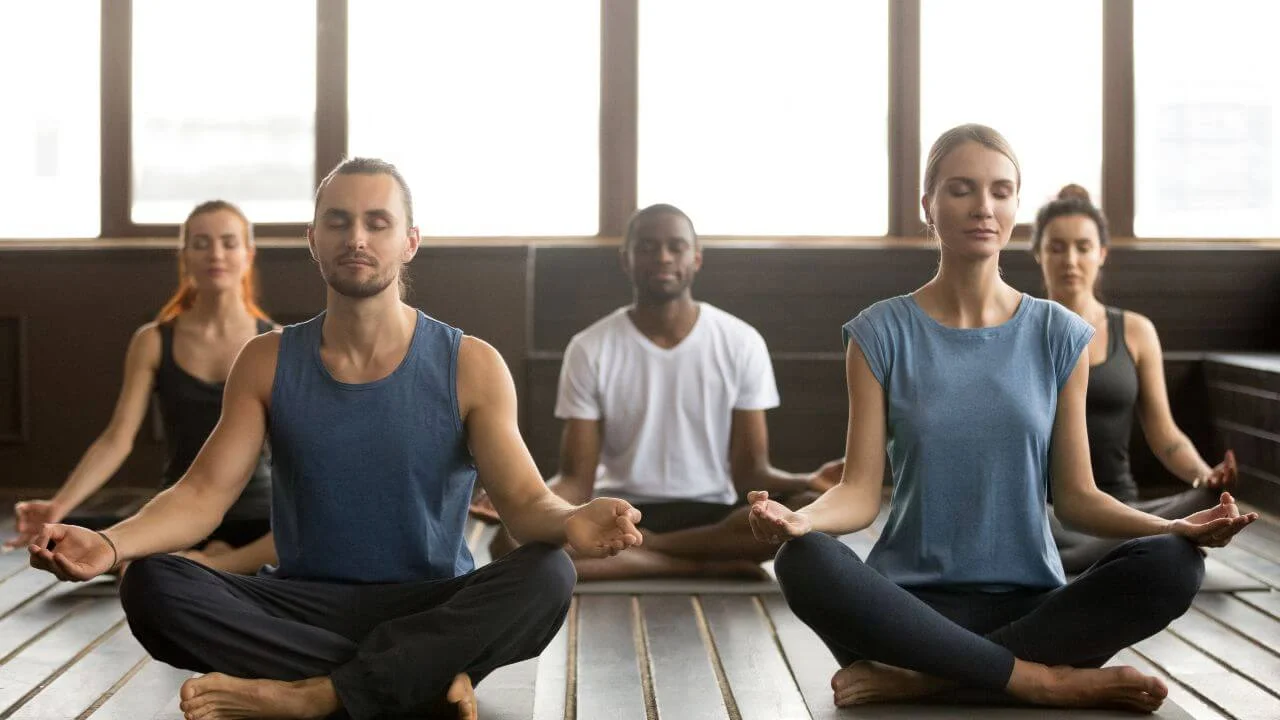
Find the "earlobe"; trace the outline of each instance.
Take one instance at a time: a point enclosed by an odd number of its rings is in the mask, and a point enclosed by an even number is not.
[[[404,258],[406,262],[414,258],[421,244],[421,237],[419,227],[411,227],[408,233],[408,241],[405,252]]]
[[[319,260],[315,245],[315,240],[314,225],[309,224],[305,232],[309,253],[313,261],[319,264]]]

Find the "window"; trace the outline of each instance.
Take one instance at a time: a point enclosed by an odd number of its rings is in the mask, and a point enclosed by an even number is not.
[[[888,164],[887,125],[888,97],[887,4],[838,0],[795,0],[770,2],[641,0],[639,7],[638,110],[638,201],[641,206],[664,201],[679,206],[691,216],[700,233],[713,235],[883,235],[887,229]]]
[[[1005,0],[921,0],[921,168],[927,161],[929,147],[944,130],[970,121],[991,126],[1007,138],[1017,155],[1023,174],[1018,222],[1031,222],[1040,205],[1055,197],[1062,186],[1074,182],[1087,188],[1095,202],[1101,203],[1102,121],[1102,0],[1081,0],[1067,4]]]
[[[528,236],[595,235],[598,227],[599,183],[600,3],[580,0],[478,0],[471,2],[420,2],[416,0],[362,0],[349,5],[349,155],[381,157],[399,166],[415,196],[416,222],[427,236]]]
[[[166,0],[133,0],[132,221],[141,224],[179,223],[197,203],[216,198],[237,203],[254,223],[304,222],[310,219],[315,172],[316,0],[227,0],[177,3]]]
[[[100,139],[99,126],[100,10],[95,3],[52,0],[46,2],[7,3],[0,27],[0,95],[4,100],[5,110],[0,113],[0,154],[4,159],[4,171],[0,173],[0,193],[8,210],[0,215],[0,238],[54,238],[97,237],[100,227]]]
[[[1274,237],[1280,235],[1280,90],[1275,81],[1273,69],[1280,65],[1280,47],[1268,22],[1245,22],[1260,6],[1239,0],[1221,0],[1211,5],[1181,1],[1135,1],[1135,235],[1162,237]]]

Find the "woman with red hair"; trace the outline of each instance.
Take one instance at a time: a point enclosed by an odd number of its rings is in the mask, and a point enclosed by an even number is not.
[[[123,383],[111,420],[51,499],[20,501],[15,507],[18,535],[5,545],[18,548],[30,542],[46,523],[67,522],[97,529],[114,524],[117,518],[74,516],[73,511],[108,481],[128,457],[154,391],[158,400],[166,430],[167,462],[162,477],[165,488],[178,480],[194,459],[219,418],[224,384],[236,355],[248,340],[275,327],[255,300],[254,247],[251,224],[241,210],[229,202],[216,200],[197,205],[180,228],[179,286],[154,320],[137,329],[127,350]],[[265,447],[246,489],[211,536],[191,553],[193,558],[228,571],[254,572],[274,555],[269,538],[253,543],[269,532],[270,471]],[[228,552],[252,544],[245,552]]]

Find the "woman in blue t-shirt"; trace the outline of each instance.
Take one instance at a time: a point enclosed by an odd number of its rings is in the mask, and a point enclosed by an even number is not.
[[[982,125],[963,125],[943,133],[929,152],[921,206],[941,249],[941,264],[933,280],[913,293],[875,303],[844,326],[850,416],[843,481],[818,500],[795,513],[758,492],[751,494],[753,529],[761,540],[786,540],[776,559],[776,573],[791,609],[823,639],[843,667],[831,680],[837,705],[908,699],[958,687],[1002,691],[1031,703],[1059,706],[1118,706],[1147,713],[1160,705],[1168,690],[1160,680],[1128,667],[1100,668],[1115,652],[1162,629],[1185,611],[1203,580],[1203,561],[1197,545],[1224,545],[1257,515],[1242,516],[1226,492],[1217,506],[1176,521],[1135,510],[1094,487],[1084,419],[1091,325],[1057,303],[1030,297],[1003,282],[998,261],[1015,224],[1021,176],[1015,156],[1002,135]],[[1051,478],[1058,518],[1096,536],[1139,538],[1121,545],[1067,586],[1048,523],[1045,503]],[[886,448],[895,482],[888,521],[866,563],[834,537],[867,528],[878,514]]]

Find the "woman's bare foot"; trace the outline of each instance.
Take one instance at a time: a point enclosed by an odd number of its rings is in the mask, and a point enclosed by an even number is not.
[[[296,719],[323,718],[336,712],[342,707],[331,682],[327,677],[314,678],[296,682],[239,679],[220,673],[211,673],[184,681],[180,691],[180,707],[186,720],[238,720],[252,718],[277,718]]]
[[[1083,669],[1068,667],[1049,667],[1019,660],[1015,664],[1015,670],[1006,689],[1013,695],[1037,704],[1065,707],[1114,708],[1146,713],[1155,712],[1168,694],[1167,686],[1158,678],[1145,675],[1129,666],[1115,666],[1098,669]]]
[[[954,686],[954,684],[918,672],[870,661],[857,661],[836,672],[831,681],[835,704],[840,707],[867,703],[900,701],[927,696]]]
[[[478,720],[478,712],[476,699],[472,682],[468,674],[460,673],[455,677],[446,694],[446,702],[456,709],[456,716],[458,720]]]

